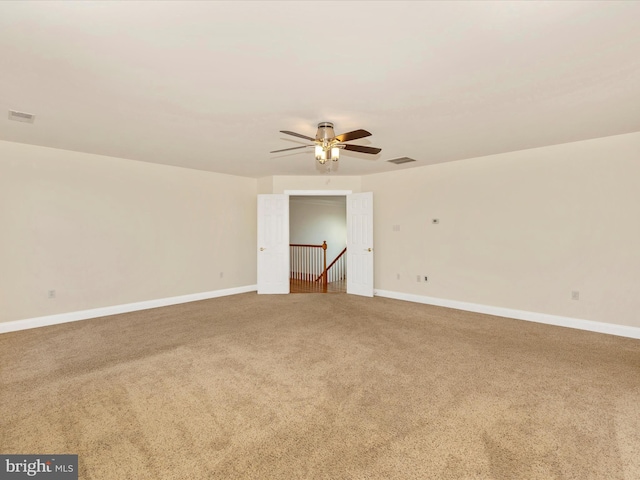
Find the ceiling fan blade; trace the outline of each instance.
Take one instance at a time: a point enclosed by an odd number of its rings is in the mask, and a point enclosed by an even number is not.
[[[304,148],[311,147],[310,145],[306,145],[302,146],[294,147],[278,150],[269,152],[272,153],[276,153],[281,152],[298,149]]]
[[[348,144],[344,145],[340,145],[340,148],[347,150],[363,153],[370,154],[377,154],[381,152],[380,148],[371,147],[358,145],[353,145]]]
[[[335,139],[340,142],[350,141],[370,136],[373,135],[368,131],[361,129],[341,134],[336,136]]]
[[[300,134],[295,132],[287,131],[279,131],[282,133],[294,136],[312,141],[313,141],[317,140],[315,138]]]

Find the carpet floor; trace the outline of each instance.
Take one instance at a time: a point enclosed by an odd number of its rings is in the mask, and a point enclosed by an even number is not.
[[[80,479],[581,479],[640,479],[640,341],[630,339],[381,298],[309,294],[270,296],[244,294],[0,335],[0,454],[78,454]]]

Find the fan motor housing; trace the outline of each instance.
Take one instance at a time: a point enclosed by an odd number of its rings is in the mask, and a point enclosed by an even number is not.
[[[335,135],[333,123],[329,122],[322,122],[318,124],[318,128],[316,136],[316,140],[320,142],[328,142],[333,139]]]

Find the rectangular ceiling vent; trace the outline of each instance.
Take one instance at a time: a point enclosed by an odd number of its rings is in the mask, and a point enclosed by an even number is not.
[[[35,115],[28,113],[10,110],[9,109],[9,114],[8,116],[9,120],[17,121],[27,123],[33,123],[35,118]]]
[[[393,163],[397,165],[413,162],[417,161],[413,159],[408,157],[401,157],[399,158],[388,160],[388,162]]]

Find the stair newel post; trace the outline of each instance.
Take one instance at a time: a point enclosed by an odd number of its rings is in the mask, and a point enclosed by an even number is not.
[[[324,286],[327,286],[327,268],[326,257],[327,245],[326,240],[324,240],[322,245],[323,253],[323,273],[324,271],[323,282]]]

